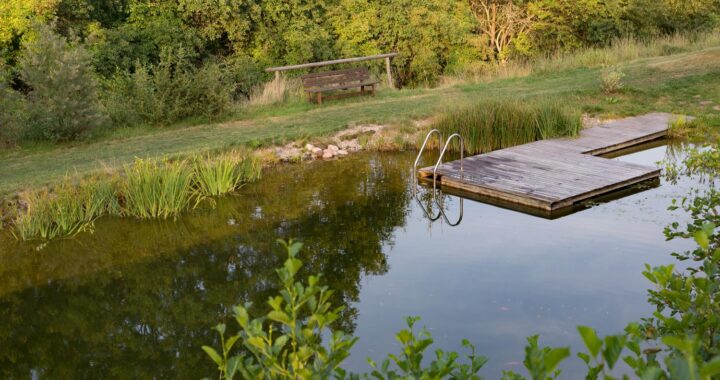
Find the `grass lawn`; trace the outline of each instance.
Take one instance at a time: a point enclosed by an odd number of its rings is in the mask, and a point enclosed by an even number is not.
[[[652,111],[662,111],[695,115],[711,126],[720,127],[720,59],[720,46],[699,51],[632,61],[619,65],[625,74],[625,87],[619,94],[605,95],[600,90],[600,68],[585,68],[477,83],[438,88],[379,92],[377,97],[330,102],[322,106],[311,105],[299,99],[280,105],[246,109],[229,121],[192,126],[184,125],[161,128],[134,128],[122,129],[92,141],[74,144],[28,147],[0,153],[0,195],[8,195],[28,187],[50,183],[66,175],[81,174],[117,169],[137,158],[173,156],[240,145],[255,146],[330,134],[351,125],[367,123],[400,124],[432,116],[450,107],[491,98],[509,97],[553,99],[568,105],[573,105],[592,115],[607,117],[634,115]]]

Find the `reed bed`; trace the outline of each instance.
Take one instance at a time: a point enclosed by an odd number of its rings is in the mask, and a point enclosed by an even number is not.
[[[106,177],[98,177],[75,182],[67,179],[55,188],[36,190],[23,195],[22,200],[27,209],[13,219],[15,237],[24,240],[48,240],[73,236],[84,231],[91,231],[97,218],[106,215],[110,215],[143,219],[174,218],[211,196],[218,196],[236,191],[245,183],[259,179],[261,174],[260,161],[239,150],[221,154],[197,156],[184,160],[137,160],[131,165],[125,166],[123,174]]]
[[[254,181],[260,178],[261,170],[261,165],[259,161],[237,151],[233,151],[219,156],[209,156],[197,157],[194,161],[194,173],[195,187],[199,194],[203,196],[219,196],[236,191],[245,183]]]
[[[197,193],[193,188],[193,171],[186,161],[161,162],[148,160],[137,160],[134,164],[125,167],[125,177],[120,189],[122,195],[123,215],[132,216],[142,219],[177,217],[181,212],[191,207],[192,203],[197,201]]]
[[[15,223],[17,236],[24,240],[38,239],[49,240],[61,237],[69,237],[92,228],[94,221],[101,216],[110,214],[118,215],[120,210],[115,195],[115,191],[112,183],[106,180],[94,179],[84,180],[76,184],[67,179],[53,190],[43,189],[26,194],[25,201],[27,208],[26,212],[19,216]]]
[[[571,110],[556,103],[541,103],[513,100],[501,100],[497,101],[486,101],[469,106],[449,110],[432,126],[442,132],[443,136],[448,136],[454,133],[459,133],[465,138],[465,151],[469,154],[477,154],[548,138],[574,136],[578,134],[582,126],[581,115],[578,111]],[[455,139],[449,149],[459,152],[459,143]]]

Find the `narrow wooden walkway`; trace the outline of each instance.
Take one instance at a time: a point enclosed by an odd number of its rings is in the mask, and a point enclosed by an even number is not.
[[[639,183],[658,178],[661,171],[657,168],[603,158],[598,156],[664,137],[667,133],[668,125],[675,117],[665,113],[652,113],[646,115],[609,122],[604,125],[582,130],[579,137],[544,140],[465,158],[461,173],[459,160],[442,164],[438,169],[438,183],[445,189],[454,189],[480,196],[553,212],[570,207],[577,203],[607,194]],[[432,178],[433,167],[419,169],[419,177]]]

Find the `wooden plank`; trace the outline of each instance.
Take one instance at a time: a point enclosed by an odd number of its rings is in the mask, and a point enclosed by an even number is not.
[[[363,61],[390,58],[397,56],[398,52],[392,52],[388,53],[370,56],[339,59],[335,60],[323,61],[316,62],[303,64],[274,67],[266,68],[265,71],[270,72],[285,71],[299,69],[318,67],[333,65],[337,64],[359,62]]]
[[[462,172],[459,160],[442,164],[437,171],[437,180],[442,188],[472,193],[477,196],[552,212],[650,180],[657,180],[661,171],[656,168],[603,158],[598,156],[664,137],[673,115],[662,113],[654,113],[610,122],[605,125],[583,130],[577,138],[564,138],[538,141],[463,159]],[[419,169],[418,175],[432,182],[433,167]]]

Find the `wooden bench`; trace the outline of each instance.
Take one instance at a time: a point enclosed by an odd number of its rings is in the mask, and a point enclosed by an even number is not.
[[[325,99],[338,98],[357,95],[375,95],[375,87],[378,81],[371,78],[367,68],[351,68],[347,69],[325,72],[313,73],[302,76],[303,85],[309,101],[314,101],[318,104],[322,104],[323,100],[323,93],[334,92],[356,88],[360,88],[360,92],[342,93],[337,93],[331,96],[326,96]],[[366,91],[367,87],[371,91]]]

